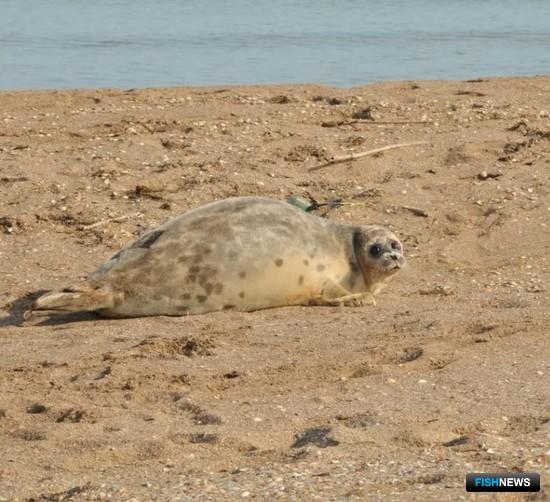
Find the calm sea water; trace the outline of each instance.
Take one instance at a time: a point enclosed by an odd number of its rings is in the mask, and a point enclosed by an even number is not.
[[[0,0],[0,89],[171,86],[206,84],[313,82],[344,86],[399,79],[460,79],[484,76],[549,74],[550,70],[550,0],[146,0]]]

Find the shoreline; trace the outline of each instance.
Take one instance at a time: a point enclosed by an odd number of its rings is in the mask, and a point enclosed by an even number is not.
[[[221,83],[211,84],[190,84],[167,86],[121,87],[62,87],[30,88],[0,89],[0,93],[56,93],[89,92],[93,91],[102,92],[130,92],[184,90],[208,90],[213,91],[221,89],[233,90],[238,89],[277,88],[308,87],[322,87],[335,90],[348,91],[359,90],[369,87],[404,84],[434,84],[471,83],[489,82],[505,80],[530,79],[549,78],[550,74],[533,74],[531,75],[500,75],[480,76],[463,79],[432,79],[428,78],[416,79],[404,79],[379,81],[349,86],[338,86],[317,82],[285,82],[263,83],[241,83],[225,84]]]

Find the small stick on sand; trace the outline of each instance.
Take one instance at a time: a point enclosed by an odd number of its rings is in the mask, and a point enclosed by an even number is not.
[[[401,208],[410,212],[416,216],[423,217],[427,217],[429,216],[427,212],[421,209],[413,207],[407,206],[401,206]]]
[[[98,227],[99,226],[112,222],[118,222],[123,221],[127,219],[141,215],[141,213],[137,212],[138,213],[134,213],[117,217],[111,218],[104,220],[88,225],[87,225],[80,227],[82,230],[86,230]]]
[[[344,125],[353,124],[364,124],[371,125],[402,124],[431,124],[434,122],[430,120],[414,121],[378,121],[358,120],[354,120],[356,121],[345,122]]]
[[[334,127],[350,125],[358,124],[373,125],[406,125],[429,124],[433,124],[433,121],[429,120],[411,121],[406,120],[400,121],[385,121],[363,120],[353,120],[349,121],[328,121],[322,122],[321,127]]]
[[[383,147],[370,150],[349,155],[345,156],[335,157],[323,164],[309,168],[308,171],[315,171],[320,169],[331,165],[348,161],[356,160],[363,157],[375,154],[393,149],[419,145],[426,144],[426,141],[419,141],[417,142],[401,143],[389,145]]]

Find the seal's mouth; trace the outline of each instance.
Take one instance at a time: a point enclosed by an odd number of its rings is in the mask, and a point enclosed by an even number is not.
[[[399,256],[391,255],[382,260],[380,260],[376,263],[376,267],[380,273],[384,274],[393,275],[406,266],[406,260],[403,256]]]
[[[404,266],[404,264],[403,263],[395,262],[389,265],[386,270],[387,273],[393,274],[397,272],[403,268]]]

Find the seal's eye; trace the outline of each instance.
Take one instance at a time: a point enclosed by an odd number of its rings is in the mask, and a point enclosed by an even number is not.
[[[401,249],[401,246],[399,242],[394,240],[394,241],[391,242],[391,247],[393,250],[397,250]]]
[[[380,256],[382,252],[382,247],[376,243],[369,248],[369,253],[371,256],[376,258]]]

